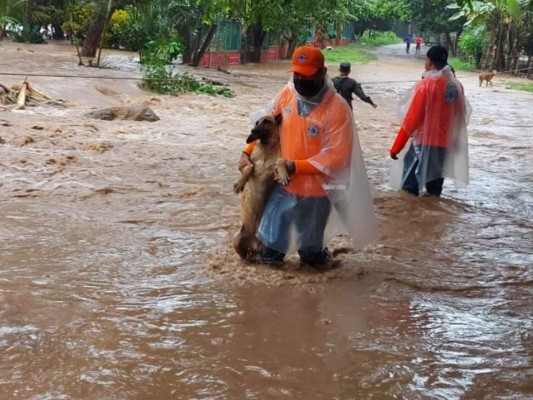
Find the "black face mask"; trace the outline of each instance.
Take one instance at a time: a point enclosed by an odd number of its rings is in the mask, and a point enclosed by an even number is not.
[[[319,92],[323,85],[321,81],[310,80],[292,79],[296,90],[301,96],[308,98],[315,96]]]

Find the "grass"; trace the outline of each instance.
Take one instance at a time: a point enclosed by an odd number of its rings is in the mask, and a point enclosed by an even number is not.
[[[368,63],[377,59],[377,57],[367,51],[363,50],[358,46],[354,44],[347,44],[349,45],[334,48],[330,50],[323,49],[324,57],[326,62],[335,63],[341,62],[345,61],[353,63],[362,63],[360,64]]]
[[[476,70],[475,66],[470,62],[469,62],[457,57],[449,57],[448,60],[448,64],[450,64],[457,71],[464,71],[475,72]]]
[[[367,46],[381,46],[386,45],[403,43],[403,40],[394,33],[389,31],[387,32],[376,32],[375,37],[370,37],[366,34],[362,36],[362,37],[358,39],[358,43],[363,44]]]
[[[323,50],[326,62],[335,63],[345,61],[353,63],[368,63],[377,59],[377,57],[369,52],[376,47],[391,44],[402,43],[401,39],[391,32],[376,32],[375,38],[369,38],[366,34],[361,38],[358,39],[357,43],[352,43],[345,46],[335,47],[330,50]]]
[[[533,93],[533,83],[528,83],[510,82],[506,82],[506,89],[512,89],[525,91]]]

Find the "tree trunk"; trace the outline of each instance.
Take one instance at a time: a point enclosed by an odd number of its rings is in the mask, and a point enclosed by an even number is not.
[[[298,45],[297,40],[297,36],[298,35],[293,32],[291,32],[287,38],[287,42],[288,48],[287,52],[286,59],[291,59],[295,49]]]
[[[451,52],[452,57],[456,57],[456,47],[454,42],[452,38],[451,37],[449,32],[445,32],[446,42],[448,46],[448,51]]]
[[[104,25],[105,13],[99,13],[90,23],[86,37],[83,43],[83,47],[81,53],[83,57],[95,57],[100,41]]]
[[[203,56],[212,40],[217,29],[217,24],[212,24],[204,41],[201,47],[198,52],[194,55],[193,59],[190,65],[197,68]]]
[[[250,44],[249,39],[251,35],[250,28],[250,26],[242,37],[241,35],[241,42],[242,44],[240,54],[240,60],[241,64],[246,64],[249,62],[250,58]]]
[[[508,59],[508,70],[514,74],[518,74],[518,64],[520,53],[521,45],[520,40],[519,27],[511,24],[509,28],[509,33],[510,37],[509,39],[510,53]],[[513,30],[515,31],[515,35],[511,35]]]
[[[241,63],[245,64],[249,62],[260,63],[261,61],[261,47],[264,40],[266,36],[266,32],[263,29],[261,21],[256,22],[247,28],[243,43],[245,43],[241,50]]]
[[[439,36],[438,44],[444,47],[448,50],[449,46],[448,38],[446,33],[441,33]]]
[[[183,64],[187,65],[191,63],[194,50],[191,38],[190,30],[188,26],[184,25],[180,27],[179,26],[178,30],[182,39],[184,43],[184,48],[182,56]]]
[[[262,45],[264,40],[266,36],[266,32],[263,29],[262,24],[263,23],[259,22],[252,25],[252,37],[253,51],[251,52],[251,56],[250,61],[256,63],[261,63],[261,55]]]
[[[482,62],[483,52],[481,51],[479,52],[477,52],[475,58],[475,63],[476,69],[481,69],[482,67]]]

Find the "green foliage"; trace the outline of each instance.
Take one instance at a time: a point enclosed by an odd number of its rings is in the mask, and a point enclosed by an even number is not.
[[[510,82],[506,82],[506,89],[510,89],[519,90],[525,91],[533,93],[533,83],[526,83]]]
[[[65,13],[65,17],[66,21],[61,25],[61,29],[65,32],[71,31],[77,34],[77,36],[81,36],[82,33],[86,33],[89,27],[90,22],[94,18],[98,11],[87,5],[75,3],[70,3],[66,8]]]
[[[323,50],[325,61],[328,63],[341,62],[345,61],[353,63],[368,63],[377,59],[375,56],[367,51],[363,50],[365,46],[353,43],[348,45],[334,48],[331,50]]]
[[[47,5],[49,6],[41,6],[39,7],[39,11],[40,11],[48,16],[48,19],[51,24],[55,26],[61,26],[65,21],[65,14],[64,10],[55,7],[51,5]]]
[[[209,83],[200,82],[190,75],[186,73],[176,74],[172,73],[166,66],[160,65],[147,64],[143,66],[144,76],[143,81],[146,88],[160,94],[178,95],[190,92],[202,93],[212,95],[219,95],[230,98],[236,96],[228,87],[217,88]]]
[[[15,42],[23,43],[27,43],[38,44],[46,43],[42,36],[40,32],[40,26],[35,25],[31,26],[28,22],[24,21],[22,25],[22,31],[20,32],[14,31],[10,31],[11,36],[12,35]]]
[[[168,40],[161,39],[148,43],[145,55],[142,62],[143,80],[146,88],[160,94],[166,94],[177,95],[189,92],[204,93],[212,95],[221,95],[227,97],[234,97],[234,93],[227,87],[215,88],[212,84],[201,82],[195,79],[187,73],[177,74],[173,73],[169,65],[181,52],[183,49],[181,42],[177,37],[166,39]]]
[[[106,35],[105,42],[107,47],[118,48],[130,51],[138,51],[141,44],[140,39],[144,37],[142,27],[138,20],[132,17],[132,13],[127,9],[123,10],[121,9],[115,11],[111,16],[109,33]]]
[[[375,36],[371,36],[369,30],[366,35],[364,35],[358,39],[358,43],[362,45],[375,46],[380,46],[394,44],[402,43],[404,41],[393,32],[389,31],[385,32],[375,32]]]
[[[177,56],[183,51],[183,46],[180,38],[176,36],[165,39],[160,39],[149,42],[146,47],[145,55],[142,61],[144,64],[155,65],[167,65],[177,58]]]
[[[7,25],[17,25],[21,23],[16,19],[8,16],[7,16],[0,16],[0,30],[3,32]]]
[[[0,27],[4,26],[4,29],[7,24],[11,24],[13,22],[4,18],[11,18],[19,21],[24,19],[24,13],[26,9],[26,0],[0,0]],[[4,20],[5,24],[2,22]]]
[[[449,57],[448,60],[448,64],[450,64],[457,71],[467,71],[472,72],[476,71],[476,66],[470,61],[466,61],[458,57]]]
[[[467,61],[472,62],[479,68],[482,56],[484,51],[488,45],[489,38],[483,26],[480,27],[467,29],[459,38],[459,46],[463,54]]]

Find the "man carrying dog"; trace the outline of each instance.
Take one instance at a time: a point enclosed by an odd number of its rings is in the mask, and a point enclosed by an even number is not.
[[[371,98],[365,94],[361,86],[358,82],[353,79],[349,77],[351,70],[351,64],[348,62],[341,62],[339,70],[340,75],[334,78],[333,79],[333,83],[337,91],[347,102],[351,109],[353,109],[352,102],[352,94],[354,94],[358,97],[364,102],[370,104],[373,108],[377,108],[377,105],[373,102]]]
[[[453,178],[458,186],[468,184],[468,165],[467,126],[470,113],[470,107],[464,95],[463,85],[455,78],[453,71],[447,63],[448,53],[443,46],[434,46],[428,49],[423,78],[402,101],[401,105],[403,120],[395,141],[390,151],[390,157],[395,160],[408,143],[407,150],[400,154],[401,161],[393,165],[391,184],[415,196],[425,189],[428,196],[441,196],[445,176]]]
[[[338,96],[327,73],[322,52],[317,47],[305,46],[296,49],[293,55],[290,70],[293,74],[292,78],[277,96],[271,114],[276,115],[281,114],[280,137],[281,155],[292,178],[286,186],[276,185],[270,194],[265,207],[257,234],[264,246],[261,255],[262,263],[272,266],[280,266],[287,253],[297,250],[302,262],[318,269],[328,263],[329,255],[326,244],[334,235],[345,232],[349,233],[360,248],[377,237],[376,223],[367,175],[354,125],[352,112],[345,101]],[[240,168],[251,163],[249,156],[253,147],[253,143],[245,148],[240,161]]]

